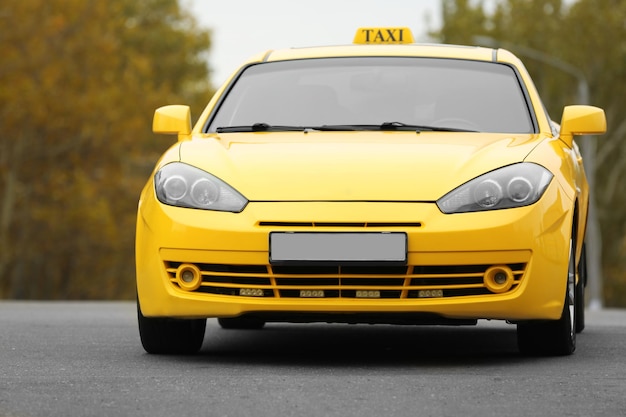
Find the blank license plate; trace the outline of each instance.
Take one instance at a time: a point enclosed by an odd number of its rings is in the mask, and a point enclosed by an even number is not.
[[[335,232],[323,233],[293,232],[289,233],[274,232],[270,234],[270,263],[386,263],[390,262],[399,263],[405,263],[407,258],[407,233],[390,232],[384,233],[339,233]]]

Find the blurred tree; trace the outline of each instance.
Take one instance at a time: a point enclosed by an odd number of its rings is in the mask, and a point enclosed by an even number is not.
[[[553,119],[559,122],[563,106],[577,102],[577,79],[542,61],[523,56],[523,51],[516,51],[514,45],[543,52],[579,68],[589,82],[591,103],[605,109],[608,123],[607,135],[586,139],[594,141],[597,145],[595,194],[603,242],[602,260],[604,283],[604,303],[608,306],[626,306],[626,209],[626,188],[622,180],[626,177],[626,119],[622,116],[626,109],[626,29],[626,3],[622,0],[604,0],[600,2],[592,0],[497,0],[493,1],[443,0],[443,25],[441,30],[431,35],[446,43],[477,44],[477,36],[487,36],[507,45],[522,58],[538,88]]]
[[[583,67],[591,88],[593,103],[605,108],[609,129],[608,133],[597,140],[596,162],[597,166],[596,191],[598,214],[601,224],[603,240],[604,288],[605,301],[608,306],[626,306],[626,209],[626,186],[624,182],[626,178],[626,119],[623,115],[626,111],[626,30],[626,3],[622,0],[604,0],[600,2],[591,0],[580,0],[572,5],[564,25],[573,28],[566,42],[568,47],[563,51],[563,59]]]
[[[92,0],[4,0],[0,6],[0,266],[0,298],[134,298],[134,222],[138,195],[158,156],[169,143],[156,141],[151,132],[151,115],[156,107],[175,102],[189,103],[198,113],[211,96],[206,55],[210,46],[210,32],[198,28],[195,20],[180,7],[177,0],[117,0],[104,2]]]

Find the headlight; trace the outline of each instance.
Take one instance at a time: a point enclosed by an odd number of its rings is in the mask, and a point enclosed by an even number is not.
[[[186,164],[176,162],[164,166],[156,173],[154,179],[157,198],[161,202],[168,205],[191,208],[233,212],[242,212],[248,201],[240,194],[227,184],[216,177],[202,170]]]
[[[532,163],[520,163],[501,168],[478,177],[462,185],[444,196],[437,201],[438,208],[446,214],[483,211],[527,206],[536,202],[541,198],[552,178],[553,174],[542,166]]]

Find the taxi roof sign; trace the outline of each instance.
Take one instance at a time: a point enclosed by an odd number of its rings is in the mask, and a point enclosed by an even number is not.
[[[382,28],[360,28],[358,29],[353,41],[354,44],[410,44],[415,42],[411,30],[407,27],[384,27]]]

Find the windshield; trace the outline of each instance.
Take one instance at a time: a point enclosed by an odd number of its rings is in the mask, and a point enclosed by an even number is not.
[[[345,130],[351,126],[355,127],[400,125],[415,126],[417,131],[431,127],[435,130],[458,130],[512,133],[534,133],[532,118],[523,90],[515,72],[510,66],[496,63],[463,60],[402,57],[357,57],[353,58],[327,58],[274,62],[252,65],[243,71],[213,116],[208,127],[209,132],[230,132],[244,127],[253,132],[252,126],[278,127],[274,130],[313,129],[323,127],[323,130]]]

